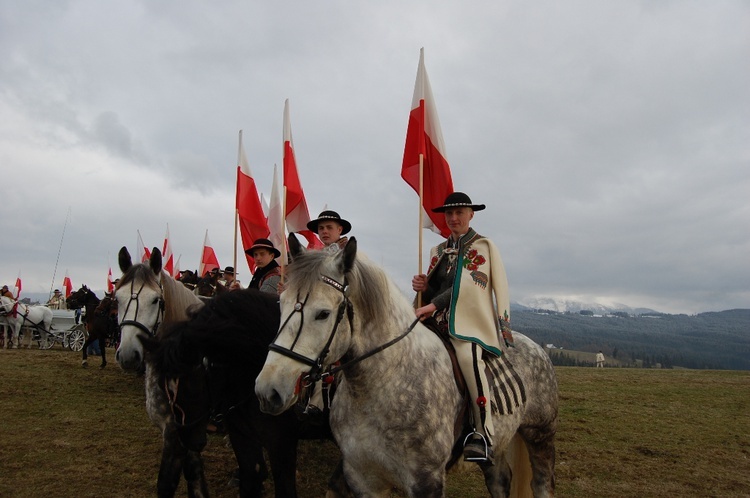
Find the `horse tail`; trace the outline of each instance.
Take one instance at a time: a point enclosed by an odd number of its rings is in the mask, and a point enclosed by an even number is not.
[[[533,492],[531,488],[532,470],[529,454],[525,443],[520,434],[516,432],[509,445],[506,454],[506,458],[511,470],[512,474],[510,496],[521,498],[533,498]]]

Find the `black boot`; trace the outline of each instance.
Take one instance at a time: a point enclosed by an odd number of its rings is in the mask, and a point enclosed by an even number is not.
[[[488,445],[484,436],[477,432],[473,432],[466,437],[463,450],[464,460],[474,462],[487,462],[492,463],[492,458],[491,449]]]

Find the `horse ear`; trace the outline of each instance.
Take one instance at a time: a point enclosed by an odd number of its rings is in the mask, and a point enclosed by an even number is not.
[[[132,262],[131,257],[126,247],[124,245],[120,250],[118,254],[118,261],[120,269],[124,273],[132,267]]]
[[[162,255],[160,250],[156,247],[154,247],[151,253],[149,264],[150,267],[154,272],[157,276],[160,275],[162,268]]]
[[[356,258],[357,246],[357,242],[355,237],[351,237],[348,241],[344,248],[343,253],[343,273],[349,273],[353,267]]]
[[[292,258],[293,259],[305,252],[305,248],[301,244],[293,233],[290,233],[288,238],[289,247]]]

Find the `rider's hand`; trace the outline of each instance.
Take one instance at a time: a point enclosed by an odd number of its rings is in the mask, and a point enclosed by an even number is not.
[[[424,273],[419,275],[415,275],[412,280],[412,287],[415,292],[421,292],[427,290],[428,286],[427,285],[427,277]]]
[[[415,310],[416,316],[422,321],[425,319],[430,317],[436,310],[436,306],[431,303]]]

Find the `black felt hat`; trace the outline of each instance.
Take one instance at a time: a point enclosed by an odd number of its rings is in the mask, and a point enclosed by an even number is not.
[[[231,266],[227,266],[223,271],[223,273],[230,274],[234,275],[235,273],[234,268]]]
[[[266,249],[272,252],[276,258],[280,257],[281,253],[274,245],[269,239],[262,238],[254,240],[253,245],[248,249],[244,252],[252,257],[254,250],[259,249]]]
[[[461,207],[468,207],[475,211],[479,211],[484,210],[486,206],[483,204],[474,205],[468,195],[462,192],[452,192],[445,200],[443,205],[432,209],[433,212],[445,212],[447,209]]]
[[[323,221],[334,221],[338,223],[343,227],[341,235],[347,234],[351,229],[351,224],[346,220],[342,219],[338,213],[330,210],[326,210],[321,212],[318,218],[315,220],[310,221],[307,225],[308,229],[316,233],[317,233],[318,229],[318,224]]]

